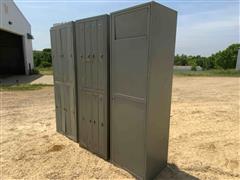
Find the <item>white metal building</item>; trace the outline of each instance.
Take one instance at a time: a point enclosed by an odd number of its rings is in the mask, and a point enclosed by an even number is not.
[[[31,34],[31,26],[30,24],[21,12],[13,1],[14,0],[0,0],[0,74],[29,74],[31,70],[34,66],[33,62],[32,45],[32,40],[33,38]]]

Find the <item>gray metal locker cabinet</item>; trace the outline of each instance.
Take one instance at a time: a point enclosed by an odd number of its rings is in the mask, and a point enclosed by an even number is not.
[[[52,27],[50,31],[51,37],[52,54],[53,66],[55,96],[56,114],[56,122],[57,132],[61,133],[73,140],[77,142],[77,132],[76,109],[76,99],[75,86],[75,82],[74,47],[74,41],[73,37],[74,33],[74,25],[72,21],[68,23],[60,24]]]
[[[80,20],[75,23],[76,31],[76,42],[77,64],[77,80],[78,88],[77,86],[78,98],[78,113],[79,135],[79,141],[80,145],[99,155],[105,159],[108,159],[109,155],[109,117],[108,103],[109,101],[109,52],[109,29],[109,15],[103,15],[95,17]]]
[[[112,13],[110,18],[111,20],[111,80],[111,96],[110,139],[110,157],[111,161],[127,170],[140,179],[151,179],[157,176],[162,168],[166,167],[167,161],[169,128],[171,97],[172,77],[172,73],[174,57],[176,26],[177,12],[154,2],[150,2],[145,4]]]

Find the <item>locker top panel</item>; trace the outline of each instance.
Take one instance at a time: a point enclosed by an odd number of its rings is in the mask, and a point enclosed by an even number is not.
[[[54,24],[53,27],[52,26],[50,30],[60,29],[67,26],[73,26],[73,23],[75,22],[71,21],[70,22],[60,23]]]
[[[110,16],[107,14],[103,14],[105,15],[102,15],[91,17],[78,20],[74,23],[78,24],[76,23],[86,22],[98,19],[104,18],[108,18]]]
[[[157,5],[162,6],[168,9],[177,13],[177,11],[175,11],[175,10],[163,5],[158,3],[154,1],[149,2],[138,5],[134,6],[120,10],[110,13],[110,16],[117,14],[119,14],[131,11],[136,9],[141,8],[148,6],[149,6],[149,7],[153,5]]]

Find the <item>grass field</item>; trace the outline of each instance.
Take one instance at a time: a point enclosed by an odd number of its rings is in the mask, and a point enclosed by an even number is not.
[[[240,71],[236,71],[236,70],[231,69],[229,70],[214,70],[198,71],[174,71],[174,75],[179,76],[208,76],[213,77],[211,76],[222,77],[240,77]]]
[[[239,166],[240,160],[239,151],[240,145],[239,141],[240,137],[239,128],[239,88],[240,78],[232,77],[196,77],[174,76],[171,115],[168,167],[161,172],[157,179],[168,180],[194,180],[199,179],[208,180],[212,179],[223,180],[238,180],[240,177]],[[54,94],[53,87],[49,86],[35,90],[25,91],[0,91],[1,104],[0,102],[1,135],[0,139],[1,153],[0,173],[2,179],[134,179],[132,175],[127,172],[96,156],[60,134],[56,133],[55,120],[55,113]]]
[[[21,91],[28,90],[26,91],[33,90],[38,90],[44,88],[42,87],[51,86],[53,85],[41,84],[35,84],[23,83],[25,84],[20,84],[16,85],[18,84],[10,85],[0,85],[0,91]]]
[[[53,68],[52,67],[44,68],[38,68],[40,67],[36,68],[39,72],[40,74],[45,75],[53,75]]]
[[[240,77],[240,71],[236,71],[235,69],[231,69],[227,70],[214,70],[198,71],[174,71],[174,75],[179,76],[210,76],[223,77],[221,76],[230,77]],[[36,68],[38,69],[40,74],[45,75],[51,75],[53,74],[53,70],[52,67],[48,67],[50,68]]]

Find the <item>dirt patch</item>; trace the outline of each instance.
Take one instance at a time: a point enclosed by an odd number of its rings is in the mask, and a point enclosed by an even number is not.
[[[239,140],[240,136],[239,127],[239,91],[240,78],[174,77],[172,103],[169,146],[169,163],[168,167],[164,169],[157,179],[193,180],[198,179],[239,179]],[[46,87],[42,89],[33,91],[8,91],[0,92],[0,111],[1,133],[0,143],[1,147],[0,152],[1,161],[0,168],[1,179],[17,179],[21,178],[26,179],[134,179],[132,175],[78,146],[78,144],[71,141],[60,134],[56,133],[55,122],[54,96],[53,87]]]
[[[47,152],[47,153],[61,151],[64,147],[64,145],[55,145],[51,147]]]

